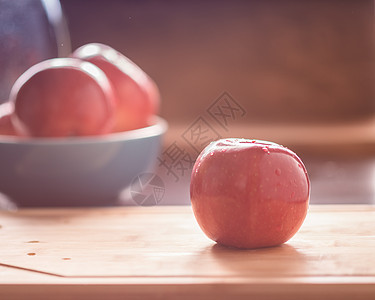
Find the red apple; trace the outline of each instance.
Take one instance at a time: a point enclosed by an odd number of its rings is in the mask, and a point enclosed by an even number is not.
[[[255,248],[279,245],[289,240],[298,230],[304,221],[308,208],[310,189],[310,184],[306,168],[297,155],[287,148],[271,142],[242,139],[223,139],[212,143],[204,149],[197,159],[193,168],[190,188],[192,208],[198,223],[205,234],[211,239],[223,245],[241,248]]]
[[[11,102],[7,102],[0,105],[0,137],[1,135],[12,136],[17,136],[17,134],[11,121],[12,107]]]
[[[114,49],[106,45],[95,43],[91,43],[78,48],[71,56],[91,62],[103,70],[113,85],[118,103],[114,131],[122,131],[140,128],[150,125],[151,116],[157,114],[159,107],[159,92],[157,87],[153,80],[140,68],[132,61]]]
[[[17,80],[12,89],[10,99],[14,103],[15,111],[11,118],[16,130],[22,135],[40,137],[56,137],[79,136],[105,134],[112,130],[114,115],[115,100],[112,87],[103,71],[91,63],[72,58],[57,58],[44,61],[35,65],[29,69]]]

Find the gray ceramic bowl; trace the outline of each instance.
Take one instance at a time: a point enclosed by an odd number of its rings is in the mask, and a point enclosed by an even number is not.
[[[132,180],[139,174],[149,171],[155,163],[161,147],[161,139],[167,128],[166,122],[162,118],[157,118],[153,126],[126,132],[93,137],[20,139],[22,138],[0,136],[0,192],[6,195],[19,206],[85,206],[112,205],[117,201],[119,193],[131,184]]]

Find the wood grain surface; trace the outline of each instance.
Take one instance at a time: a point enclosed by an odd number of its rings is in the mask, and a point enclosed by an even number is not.
[[[137,207],[74,209],[25,209],[13,212],[0,211],[0,299],[53,299],[161,299],[247,299],[252,296],[258,299],[327,299],[375,299],[375,207],[358,205],[344,206],[311,206],[305,224],[294,238],[282,246],[253,250],[238,250],[219,246],[205,237],[199,228],[189,206],[175,207]]]

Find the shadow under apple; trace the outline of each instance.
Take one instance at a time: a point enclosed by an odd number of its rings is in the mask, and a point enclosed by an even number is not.
[[[240,249],[223,246],[219,244],[215,244],[205,250],[209,256],[211,256],[216,265],[224,272],[230,272],[232,276],[236,275],[250,277],[269,277],[292,276],[301,275],[307,267],[307,257],[295,248],[293,245],[287,243],[278,246],[254,249]]]

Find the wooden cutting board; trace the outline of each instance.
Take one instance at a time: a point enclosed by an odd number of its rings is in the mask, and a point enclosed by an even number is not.
[[[237,250],[220,246],[205,237],[196,223],[190,207],[127,207],[80,209],[24,209],[14,212],[0,212],[0,299],[177,299],[263,299],[352,299],[356,297],[363,299],[375,299],[375,206],[311,206],[305,223],[296,236],[286,244],[278,247],[250,250]]]

